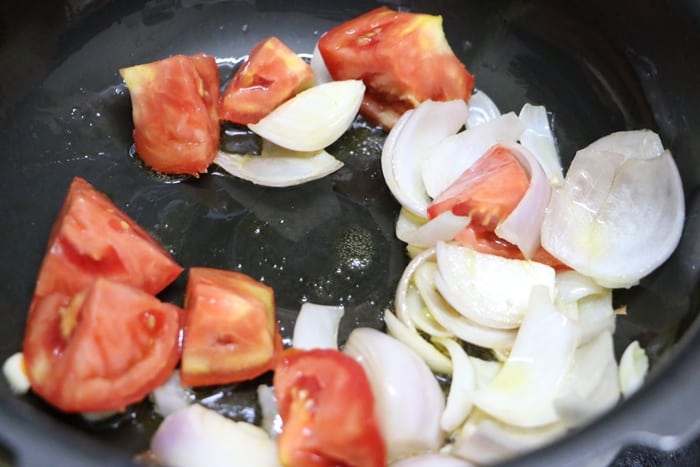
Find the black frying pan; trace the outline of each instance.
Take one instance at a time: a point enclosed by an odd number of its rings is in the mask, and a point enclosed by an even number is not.
[[[628,304],[629,316],[618,318],[617,354],[634,338],[649,350],[653,365],[647,384],[639,393],[593,423],[553,445],[517,460],[522,465],[560,465],[605,458],[625,445],[640,443],[666,449],[682,446],[700,434],[700,372],[697,287],[700,258],[697,188],[700,183],[700,85],[700,7],[696,2],[592,1],[571,4],[553,1],[409,1],[155,0],[149,1],[67,0],[49,5],[38,2],[5,2],[0,8],[0,193],[0,260],[1,360],[19,350],[29,301],[50,228],[72,177],[80,175],[104,192],[173,253],[184,267],[197,265],[241,269],[275,287],[283,332],[288,336],[301,300],[346,305],[341,340],[357,325],[382,327],[380,312],[391,300],[395,283],[405,262],[402,245],[392,236],[397,205],[383,184],[378,161],[383,133],[358,128],[335,145],[333,152],[347,164],[342,170],[322,180],[293,189],[267,189],[215,174],[195,178],[163,178],[150,173],[129,155],[132,127],[129,97],[117,71],[120,67],[157,60],[171,54],[204,52],[219,57],[240,57],[264,36],[276,35],[297,52],[310,52],[323,30],[379,5],[443,15],[446,34],[455,52],[476,76],[476,86],[488,93],[504,111],[518,109],[525,102],[544,104],[554,115],[555,132],[562,156],[567,163],[575,150],[612,131],[647,127],[658,131],[677,159],[687,195],[687,224],[680,247],[668,262],[635,289],[616,294],[615,302]],[[58,413],[33,396],[15,397],[4,382],[0,382],[0,439],[8,456],[22,465],[124,465],[147,446],[149,436],[159,421],[143,403],[116,420],[95,424]],[[254,384],[223,388],[217,408],[236,418],[256,420]],[[162,294],[162,298],[181,304],[185,275]],[[354,255],[368,260],[369,267],[358,272],[343,262]],[[360,234],[363,248],[348,248],[347,238]],[[222,80],[231,75],[233,69],[222,67]]]

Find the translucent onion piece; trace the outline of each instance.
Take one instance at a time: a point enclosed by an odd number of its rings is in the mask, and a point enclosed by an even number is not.
[[[433,247],[439,241],[450,241],[466,227],[470,222],[470,217],[466,216],[456,216],[449,210],[442,213],[433,219],[420,225],[414,224],[408,216],[400,214],[397,221],[396,230],[397,238],[407,243],[420,247],[426,248]]]
[[[261,426],[272,438],[276,438],[282,431],[283,423],[280,415],[276,398],[274,394],[274,387],[260,384],[257,388],[258,403],[259,403],[261,409],[262,419]]]
[[[613,333],[616,326],[616,317],[612,302],[612,291],[609,289],[605,289],[600,293],[587,296],[579,299],[576,303],[578,317],[575,321],[575,325],[577,329],[577,336],[578,344],[581,345],[596,337],[599,333],[607,331]]]
[[[409,303],[409,312],[410,318],[416,329],[426,334],[431,337],[452,337],[454,334],[447,330],[435,320],[428,310],[422,297],[414,283],[409,286],[407,294],[407,303]]]
[[[659,152],[658,136],[648,130],[614,133],[577,152],[567,173],[564,186],[554,190],[542,226],[542,245],[553,255],[573,268],[609,288],[630,287],[656,268],[668,258],[679,242],[685,215],[683,187],[677,168],[669,151]]]
[[[544,264],[524,260],[510,259],[478,252],[470,248],[439,242],[435,248],[439,273],[435,279],[435,285],[447,302],[465,317],[484,326],[505,329],[512,329],[518,327],[528,306],[531,288],[538,285],[545,286],[550,297],[554,297],[554,286],[555,274],[554,269]]]
[[[474,395],[474,403],[477,407],[505,423],[521,427],[540,427],[556,422],[558,417],[553,404],[559,385],[567,371],[573,358],[576,347],[576,331],[571,322],[559,312],[552,302],[548,290],[542,286],[533,287],[528,308],[510,354],[500,371],[489,385],[477,390]]]
[[[314,72],[314,76],[316,85],[317,85],[333,81],[333,79],[330,74],[326,66],[325,62],[319,49],[317,43],[313,51],[310,61],[310,66]]]
[[[477,389],[488,385],[496,376],[502,367],[502,363],[491,360],[484,360],[476,357],[470,356],[470,360],[474,371]]]
[[[415,272],[414,279],[417,288],[432,317],[455,336],[469,343],[487,348],[503,350],[508,350],[512,345],[516,335],[514,330],[499,329],[480,325],[456,312],[441,296],[435,287],[435,279],[438,271],[436,263],[426,262],[418,267]]]
[[[463,348],[456,341],[449,339],[440,339],[438,342],[448,350],[452,363],[453,371],[445,408],[441,417],[441,426],[444,431],[449,433],[457,429],[467,418],[473,407],[472,396],[476,388],[476,376],[469,357]]]
[[[635,340],[627,346],[620,359],[619,372],[619,378],[620,388],[624,397],[628,397],[640,388],[646,376],[649,366],[649,361],[645,351],[640,347],[639,342]]]
[[[17,352],[8,357],[3,364],[2,369],[3,374],[10,388],[14,394],[19,395],[24,394],[29,391],[31,384],[28,377],[22,352]]]
[[[393,157],[399,138],[406,124],[415,112],[414,108],[406,111],[401,115],[392,128],[386,138],[383,145],[381,159],[381,166],[383,175],[388,188],[396,199],[402,204],[398,197],[402,195],[402,191],[395,178],[393,166]],[[417,216],[420,219],[427,219],[427,215],[423,213]],[[402,211],[407,209],[402,207]]]
[[[402,206],[418,216],[427,218],[427,207],[430,201],[423,184],[421,169],[424,160],[429,156],[436,145],[445,138],[457,132],[466,122],[468,115],[467,104],[462,100],[438,102],[428,100],[421,103],[399,127],[392,128],[389,137],[393,133],[396,137],[383,147],[382,166],[385,178],[394,179],[387,182],[389,189]]]
[[[541,225],[551,193],[551,187],[542,168],[539,163],[529,150],[518,144],[504,144],[503,146],[513,153],[530,176],[530,182],[527,191],[514,210],[496,227],[495,232],[498,236],[517,246],[526,258],[531,258],[541,245]]]
[[[525,126],[523,133],[520,138],[520,143],[530,151],[536,158],[542,167],[547,178],[552,185],[559,185],[563,183],[564,179],[563,171],[559,155],[549,122],[548,115],[545,106],[537,106],[526,103],[521,109],[519,117]]]
[[[350,127],[358,112],[364,95],[365,86],[361,80],[345,80],[325,83],[310,88],[299,93],[276,108],[257,123],[247,125],[250,129],[262,137],[290,150],[313,152],[319,151],[333,143]]]
[[[440,386],[427,365],[415,352],[395,338],[371,328],[356,328],[350,333],[343,351],[357,360],[363,367],[369,379],[375,400],[377,417],[380,422],[381,430],[386,443],[388,457],[390,461],[405,457],[417,452],[436,450],[442,446],[444,435],[440,427],[440,418],[445,406],[445,399]]]
[[[516,142],[525,127],[514,113],[510,112],[475,127],[445,138],[438,144],[431,149],[431,153],[422,166],[422,174],[425,191],[433,199],[447,188],[466,170],[491,147],[496,144],[503,143]]]
[[[462,459],[444,454],[432,453],[426,453],[413,456],[403,459],[395,463],[391,464],[391,467],[472,467],[472,464]]]
[[[431,343],[426,340],[415,330],[405,325],[389,310],[385,310],[384,315],[384,319],[387,329],[388,334],[397,339],[415,351],[430,368],[434,372],[447,375],[452,374],[452,362]]]
[[[302,305],[296,320],[293,333],[292,343],[293,347],[301,349],[328,348],[337,350],[338,346],[338,329],[340,321],[344,313],[344,306],[334,306],[320,305],[307,302]]]
[[[604,288],[588,277],[583,275],[576,271],[572,270],[557,272],[556,281],[557,299],[564,303],[573,303],[589,295],[597,295],[606,292]]]
[[[435,253],[435,248],[430,248],[422,252],[413,258],[406,267],[400,278],[396,289],[394,302],[396,315],[402,323],[410,328],[416,328],[412,321],[407,300],[407,295],[413,274],[420,265],[434,257]]]
[[[166,382],[154,390],[149,396],[154,404],[154,411],[163,417],[166,417],[176,411],[192,404],[195,400],[195,396],[193,392],[182,386],[180,379],[179,371],[175,370],[171,375]]]
[[[203,465],[210,467],[270,467],[279,466],[275,443],[260,427],[244,422],[236,422],[198,404],[195,404],[177,411],[164,419],[151,440],[151,451],[162,464],[174,467],[189,467]]]
[[[261,155],[245,155],[235,154],[219,151],[214,162],[227,172],[234,176],[262,186],[275,187],[285,187],[297,185],[325,177],[341,168],[344,164],[325,151],[321,150],[313,153],[302,153],[291,151],[264,140]]]
[[[477,126],[499,117],[501,113],[497,106],[487,94],[480,90],[475,91],[468,101],[469,115],[467,122],[467,128],[470,129]]]

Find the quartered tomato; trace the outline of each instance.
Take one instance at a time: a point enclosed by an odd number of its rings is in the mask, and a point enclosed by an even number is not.
[[[471,216],[470,224],[454,239],[483,253],[487,253],[509,258],[520,259],[524,257],[518,247],[499,237],[495,233],[496,228],[516,207],[529,187],[529,178],[525,170],[512,152],[497,144],[481,157],[442,193],[437,196],[428,208],[428,217],[433,218],[450,209],[455,215]],[[562,263],[540,247],[531,259],[556,267],[563,267]]]
[[[220,119],[242,124],[256,123],[278,106],[302,90],[314,84],[314,72],[308,64],[276,37],[271,37],[257,43],[250,53],[248,58],[228,83],[221,101],[219,111]]]
[[[139,401],[168,378],[179,360],[179,336],[181,325],[181,310],[174,305],[162,303],[155,297],[139,289],[98,277],[88,288],[72,296],[57,292],[35,299],[26,330],[23,349],[28,375],[34,391],[57,408],[69,412],[120,410],[129,404]]]
[[[473,89],[474,78],[454,54],[445,37],[440,16],[394,11],[385,7],[380,7],[333,28],[320,38],[318,46],[327,68],[334,79],[362,79],[367,87],[361,113],[371,121],[390,129],[403,112],[416,106],[426,100],[443,101],[457,99],[469,100]]]
[[[136,151],[146,165],[159,172],[177,174],[195,174],[206,171],[217,154],[220,135],[218,112],[219,88],[220,84],[217,65],[213,57],[200,54],[191,56],[178,55],[154,62],[120,69],[120,73],[126,83],[131,96]]]
[[[186,315],[182,358],[180,374],[183,384],[187,386],[200,386],[223,384],[251,379],[273,369],[278,352],[283,348],[275,314],[274,293],[271,288],[242,273],[200,267],[190,269],[185,301]]]
[[[283,424],[282,432],[277,439],[280,461],[286,467],[307,467],[312,466],[335,467],[384,467],[386,463],[386,447],[374,411],[374,399],[369,382],[363,369],[357,361],[337,350],[327,349],[304,350],[290,349],[283,353],[275,369],[274,378],[275,394]]]
[[[39,272],[34,297],[42,297],[55,291],[70,296],[81,291],[99,277],[104,277],[133,286],[151,294],[157,294],[175,279],[183,270],[164,249],[130,218],[116,207],[107,196],[99,192],[83,178],[75,177],[71,183],[64,203],[52,228],[46,253]]]

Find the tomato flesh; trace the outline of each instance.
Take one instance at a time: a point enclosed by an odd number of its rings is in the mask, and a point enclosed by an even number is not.
[[[386,465],[386,448],[374,411],[374,400],[369,382],[363,369],[354,359],[337,350],[327,349],[303,350],[292,349],[284,351],[275,369],[274,378],[275,393],[283,423],[282,433],[277,438],[279,455],[282,465],[289,467],[315,466],[382,467]]]
[[[390,129],[402,113],[426,100],[444,101],[456,99],[468,100],[473,92],[474,77],[454,54],[444,35],[441,16],[406,12],[398,12],[385,7],[380,7],[333,28],[320,38],[318,47],[331,76],[336,80],[351,79],[362,79],[367,88],[360,112],[374,123]]]
[[[314,72],[307,63],[276,37],[271,37],[258,42],[250,53],[247,59],[228,83],[221,101],[219,111],[220,119],[242,124],[256,123],[281,104],[302,90],[312,86],[314,82]]]
[[[186,293],[186,315],[181,370],[181,381],[188,386],[204,386],[236,382],[251,379],[271,370],[274,366],[276,357],[283,347],[275,315],[274,294],[271,288],[241,273],[201,267],[190,269]]]
[[[33,390],[54,406],[66,412],[121,410],[127,405],[139,401],[166,380],[175,368],[179,358],[179,336],[181,324],[181,310],[176,306],[161,302],[153,296],[134,287],[98,277],[88,288],[72,297],[57,291],[35,300],[27,326],[23,346],[24,357]]]
[[[99,276],[134,286],[154,295],[160,292],[178,276],[183,270],[166,251],[129,217],[117,208],[108,197],[98,191],[84,179],[77,177],[72,181],[65,200],[51,231],[46,253],[39,272],[34,295],[41,297],[52,292],[60,292],[70,296],[83,290]]]
[[[177,55],[158,61],[120,69],[120,73],[130,91],[134,126],[133,135],[137,153],[146,165],[159,172],[174,174],[194,174],[205,172],[217,154],[220,136],[218,113],[219,87],[219,76],[217,64],[213,57],[199,54],[194,56]]]

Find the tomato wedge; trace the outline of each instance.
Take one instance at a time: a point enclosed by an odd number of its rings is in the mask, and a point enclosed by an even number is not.
[[[361,113],[371,121],[390,129],[403,112],[429,99],[437,101],[460,99],[468,100],[472,94],[474,78],[454,54],[444,35],[441,16],[395,11],[385,7],[380,7],[333,28],[320,38],[318,47],[331,76],[336,80],[351,79],[361,79],[367,87]]]
[[[185,302],[186,315],[180,377],[185,386],[204,386],[249,380],[273,369],[277,355],[283,347],[275,314],[274,293],[271,288],[242,273],[211,268],[196,267],[190,269]]]
[[[56,291],[34,301],[23,343],[23,350],[28,374],[33,390],[52,405],[67,412],[122,410],[126,405],[139,401],[168,378],[179,360],[179,338],[182,311],[174,305],[163,303],[148,293],[128,285],[98,278],[86,290],[71,296]]]
[[[516,259],[525,258],[518,247],[499,237],[495,233],[496,226],[515,209],[529,187],[529,178],[525,170],[511,151],[499,145],[494,145],[442,193],[437,196],[428,208],[428,214],[431,219],[448,210],[457,215],[471,216],[471,222],[455,239],[465,246],[469,246],[480,252]],[[558,268],[565,268],[562,263],[540,247],[531,259]]]
[[[282,432],[277,439],[280,461],[285,467],[334,466],[355,467],[384,467],[386,463],[386,447],[374,411],[374,400],[366,374],[358,362],[339,351],[330,349],[301,350],[291,349],[284,351],[275,369],[274,380],[275,393],[283,423]]]
[[[71,296],[81,291],[92,283],[96,277],[104,277],[136,287],[154,295],[160,292],[178,276],[183,270],[164,249],[130,218],[116,207],[107,196],[99,192],[84,179],[77,177],[72,181],[62,207],[52,228],[46,253],[39,272],[34,297],[42,297],[54,291]]]
[[[220,135],[218,112],[219,88],[220,84],[217,64],[214,58],[203,54],[189,56],[177,55],[155,62],[119,69],[120,73],[128,88],[131,96],[134,130],[133,134],[137,153],[146,165],[159,172],[175,174],[194,174],[205,172],[217,154]]]
[[[248,58],[239,69],[227,85],[219,107],[220,119],[242,124],[256,123],[278,106],[299,92],[315,84],[313,68],[276,37],[270,37],[257,43],[250,53]]]

